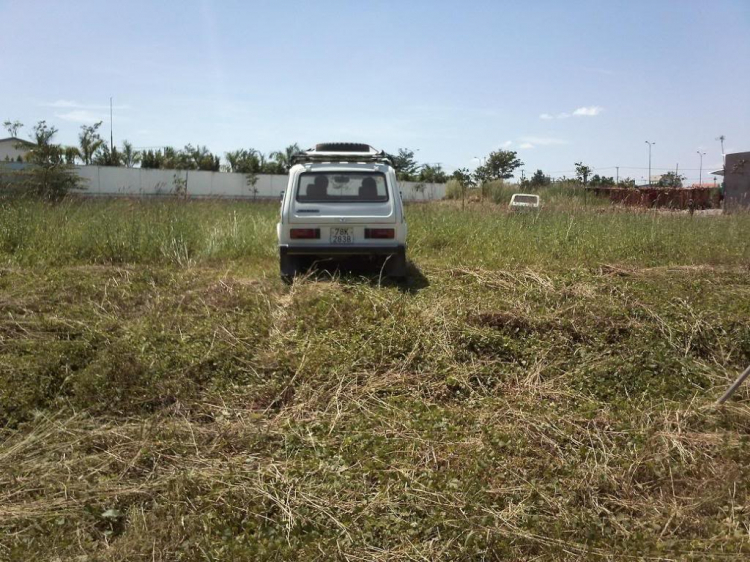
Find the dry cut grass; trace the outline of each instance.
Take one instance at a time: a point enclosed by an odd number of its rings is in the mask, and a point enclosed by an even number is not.
[[[598,248],[598,258],[570,266],[577,249],[560,244],[558,261],[540,265],[548,250],[540,247],[514,266],[498,245],[480,260],[448,251],[435,242],[451,232],[471,232],[457,208],[413,207],[414,271],[406,286],[389,285],[374,277],[312,275],[287,287],[277,279],[273,257],[258,251],[247,258],[196,254],[184,265],[150,253],[141,263],[86,263],[12,262],[0,271],[0,553],[0,560],[418,560],[745,559],[749,554],[748,389],[744,389],[724,408],[711,403],[750,360],[750,284],[743,256],[729,251],[706,258],[700,245],[666,259],[654,252],[622,259],[623,245]],[[580,211],[568,218],[510,218],[477,213],[475,228],[497,223],[542,241],[571,220],[597,234],[638,217]],[[682,239],[693,239],[697,224],[684,220]],[[215,209],[198,208],[205,221],[218,220]],[[580,244],[595,246],[584,228]],[[75,248],[63,235],[61,247]]]

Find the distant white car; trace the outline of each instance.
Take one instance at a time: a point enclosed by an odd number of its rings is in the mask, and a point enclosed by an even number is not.
[[[366,144],[354,143],[322,143],[293,157],[287,188],[281,198],[281,216],[277,228],[281,275],[288,279],[295,276],[312,259],[340,256],[355,256],[380,257],[385,260],[384,275],[400,278],[406,276],[406,239],[407,229],[401,195],[394,169],[388,155]]]
[[[517,193],[512,196],[509,206],[509,210],[531,210],[541,208],[541,201],[539,196],[534,194],[527,194]]]

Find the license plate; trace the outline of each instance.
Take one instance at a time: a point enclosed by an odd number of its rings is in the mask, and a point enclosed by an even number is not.
[[[353,241],[353,228],[332,227],[330,230],[330,244],[351,244]]]

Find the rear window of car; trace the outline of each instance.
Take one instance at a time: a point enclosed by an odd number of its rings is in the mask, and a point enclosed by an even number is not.
[[[518,203],[527,203],[536,204],[538,200],[536,196],[532,195],[515,195],[513,198],[513,202]]]
[[[300,175],[295,199],[299,202],[329,203],[346,202],[378,203],[388,201],[388,194],[385,174],[377,172],[305,172]]]

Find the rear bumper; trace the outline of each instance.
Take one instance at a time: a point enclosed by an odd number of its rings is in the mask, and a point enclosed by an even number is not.
[[[280,256],[296,255],[335,256],[366,255],[398,255],[405,256],[405,245],[401,244],[379,245],[333,245],[329,244],[307,245],[297,245],[283,244],[279,246]]]

